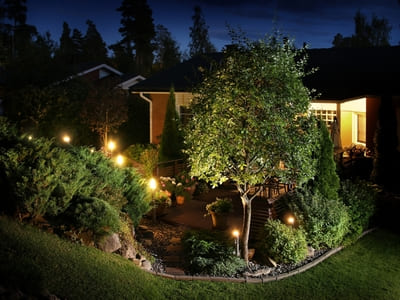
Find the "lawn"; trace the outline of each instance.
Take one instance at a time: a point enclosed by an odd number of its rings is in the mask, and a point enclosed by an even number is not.
[[[385,230],[377,230],[360,239],[358,243],[345,249],[317,266],[303,273],[280,281],[261,284],[223,283],[196,281],[176,281],[151,275],[141,270],[131,262],[113,254],[107,254],[93,248],[85,247],[65,241],[26,225],[20,225],[4,217],[0,217],[0,275],[3,285],[15,284],[32,294],[40,289],[46,289],[63,299],[271,299],[400,299],[400,236]]]

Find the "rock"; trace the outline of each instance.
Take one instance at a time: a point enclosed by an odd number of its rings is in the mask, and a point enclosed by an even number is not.
[[[137,251],[136,250],[131,244],[127,244],[126,246],[122,248],[121,253],[122,256],[128,259],[131,259],[136,258]]]
[[[313,257],[315,254],[315,249],[313,247],[309,246],[307,248],[307,257]]]
[[[151,262],[147,260],[142,260],[141,263],[141,267],[145,270],[146,270],[150,271],[152,268]]]
[[[272,258],[268,257],[267,260],[267,262],[268,266],[273,267],[275,268],[277,265],[277,264]]]
[[[268,275],[270,273],[272,269],[270,268],[263,268],[256,271],[252,272],[246,272],[243,274],[244,276],[253,277],[258,277]]]
[[[111,253],[116,251],[120,249],[122,247],[118,234],[114,233],[113,233],[102,240],[98,245],[99,249],[100,249],[105,252]]]

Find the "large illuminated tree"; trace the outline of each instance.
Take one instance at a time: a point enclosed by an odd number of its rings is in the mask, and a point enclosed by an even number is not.
[[[317,126],[308,113],[311,92],[302,84],[302,79],[306,74],[304,70],[306,59],[302,51],[295,50],[291,42],[276,35],[263,40],[254,42],[241,37],[232,37],[236,44],[225,49],[223,60],[215,65],[195,91],[192,108],[193,118],[189,125],[185,140],[192,174],[208,181],[216,186],[228,180],[234,182],[240,194],[243,206],[242,256],[248,263],[248,244],[250,229],[252,200],[260,193],[262,184],[269,178],[278,178],[283,182],[294,182],[298,185],[305,183],[315,175],[315,162],[312,157],[317,138]]]

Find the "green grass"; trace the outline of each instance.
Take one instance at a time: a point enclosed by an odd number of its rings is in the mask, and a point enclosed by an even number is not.
[[[9,285],[14,284],[33,294],[43,288],[62,298],[73,299],[400,299],[400,236],[384,230],[378,230],[362,238],[357,244],[345,249],[317,266],[303,273],[280,281],[261,284],[223,283],[196,281],[176,281],[151,275],[141,270],[131,262],[113,254],[107,254],[92,248],[85,247],[70,243],[26,225],[21,225],[1,216],[0,221],[0,282]]]

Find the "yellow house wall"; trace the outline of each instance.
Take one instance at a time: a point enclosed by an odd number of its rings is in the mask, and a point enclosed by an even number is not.
[[[348,111],[343,112],[341,110],[340,125],[341,138],[342,146],[343,148],[351,145],[353,140],[353,133],[352,129],[353,127],[353,113]]]

